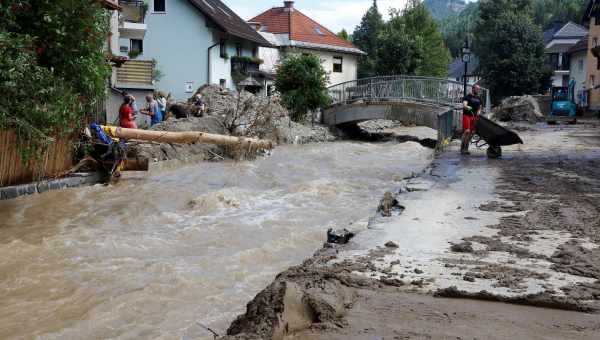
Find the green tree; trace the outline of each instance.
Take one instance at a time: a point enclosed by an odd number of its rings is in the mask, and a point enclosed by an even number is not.
[[[565,23],[572,21],[576,23],[580,22],[583,16],[588,0],[533,0],[533,14],[534,22],[545,30],[551,28],[555,22]]]
[[[444,44],[443,39],[436,22],[422,2],[417,0],[410,0],[406,7],[403,11],[391,10],[391,19],[385,25],[378,37],[379,49],[377,55],[377,74],[407,74],[442,77],[447,76],[447,68],[450,61],[450,53]]]
[[[473,2],[468,4],[466,8],[462,12],[450,16],[440,22],[440,29],[444,38],[445,43],[453,58],[459,57],[466,37],[472,35],[474,25],[475,21],[479,14],[478,13],[479,7],[477,2]]]
[[[278,67],[275,82],[275,86],[277,90],[281,95],[283,105],[290,111],[291,119],[295,121],[301,121],[305,119],[308,112],[328,105],[330,101],[327,91],[328,76],[321,64],[321,60],[318,56],[311,54],[292,54],[283,60],[283,61]]]
[[[356,46],[367,54],[367,55],[360,58],[358,66],[358,74],[359,78],[374,76],[376,72],[378,44],[378,36],[384,25],[384,21],[378,9],[376,0],[374,0],[373,4],[362,18],[360,25],[356,27],[352,36],[352,41]]]
[[[339,32],[338,31],[337,36],[345,40],[351,41],[350,40],[350,39],[349,35],[345,29],[341,29],[343,30]]]
[[[0,89],[0,128],[16,128],[20,137],[34,140],[41,135],[51,136],[70,132],[77,128],[86,112],[101,99],[105,96],[106,81],[110,73],[103,50],[108,30],[108,14],[97,1],[91,0],[80,1],[66,0],[8,0],[0,2]]]
[[[479,4],[479,16],[475,24],[474,43],[474,50],[480,59],[480,72],[491,90],[494,100],[498,101],[507,96],[538,93],[547,81],[551,73],[545,66],[544,47],[542,33],[539,27],[532,22],[532,0],[481,0]]]

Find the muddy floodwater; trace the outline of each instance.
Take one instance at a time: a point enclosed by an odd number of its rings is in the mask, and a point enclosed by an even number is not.
[[[384,192],[394,187],[394,182],[421,170],[430,162],[433,152],[415,143],[396,144],[337,143],[279,147],[271,156],[251,162],[204,163],[128,177],[114,187],[97,186],[52,192],[0,203],[0,339],[183,339],[211,339],[210,335],[199,326],[199,322],[222,332],[233,319],[245,309],[245,304],[271,281],[278,272],[299,263],[322,245],[327,228],[343,227],[371,216]]]

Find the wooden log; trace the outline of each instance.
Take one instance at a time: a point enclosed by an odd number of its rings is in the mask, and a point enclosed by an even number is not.
[[[190,132],[151,131],[149,130],[132,129],[110,126],[102,126],[103,130],[110,136],[114,138],[119,138],[154,142],[184,144],[189,144],[198,142],[203,143],[235,147],[240,146],[244,148],[249,148],[263,150],[273,149],[274,145],[272,141],[252,138],[238,137],[190,131]]]

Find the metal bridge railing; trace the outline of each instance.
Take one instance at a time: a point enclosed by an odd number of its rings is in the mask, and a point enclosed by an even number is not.
[[[334,105],[340,105],[350,104],[357,101],[400,101],[417,102],[439,106],[455,108],[459,108],[465,95],[462,83],[445,79],[411,76],[381,76],[350,81],[331,86],[327,89]],[[488,89],[481,88],[481,95],[483,102],[483,111],[487,113],[491,110],[490,94]],[[472,87],[470,84],[466,89],[469,93]]]

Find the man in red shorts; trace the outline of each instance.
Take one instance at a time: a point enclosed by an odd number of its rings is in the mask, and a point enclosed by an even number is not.
[[[478,115],[480,114],[482,101],[479,95],[480,89],[479,85],[473,85],[471,93],[464,97],[463,102],[463,132],[461,150],[461,155],[469,155],[470,153],[468,150],[473,136],[475,132],[475,126],[477,119]]]

